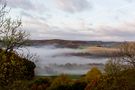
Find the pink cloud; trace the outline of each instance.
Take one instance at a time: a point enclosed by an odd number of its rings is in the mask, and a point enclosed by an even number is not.
[[[59,8],[64,11],[71,12],[75,12],[82,11],[90,7],[91,9],[90,3],[86,0],[55,0],[57,4],[58,8]]]

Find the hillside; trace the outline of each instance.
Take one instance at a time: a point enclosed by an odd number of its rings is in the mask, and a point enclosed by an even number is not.
[[[34,46],[32,45],[36,46],[51,45],[55,45],[57,47],[62,47],[65,48],[63,47],[72,48],[78,48],[84,46],[92,46],[107,47],[114,47],[120,44],[122,42],[110,42],[96,41],[81,41],[67,40],[53,39],[49,40],[29,40],[29,45],[30,45]]]

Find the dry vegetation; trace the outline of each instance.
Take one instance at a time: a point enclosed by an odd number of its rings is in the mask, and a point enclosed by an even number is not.
[[[116,52],[117,53],[119,53],[119,49],[117,48],[111,48],[103,47],[91,46],[92,47],[88,47],[84,49],[84,52],[88,53],[92,55],[103,56],[117,56]]]

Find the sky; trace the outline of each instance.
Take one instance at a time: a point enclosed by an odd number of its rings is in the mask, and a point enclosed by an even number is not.
[[[95,41],[93,40],[100,41],[135,41],[135,0],[7,0],[7,8],[10,8],[10,16],[13,18],[21,18],[22,20],[23,26],[22,28],[31,34],[30,38],[33,39],[56,39],[77,40],[90,40]]]

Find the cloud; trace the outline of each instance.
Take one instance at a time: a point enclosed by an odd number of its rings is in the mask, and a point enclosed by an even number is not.
[[[6,1],[7,5],[8,6],[12,8],[19,8],[27,10],[32,9],[34,9],[34,6],[30,0],[8,0]],[[1,2],[6,2],[4,0]]]
[[[23,10],[22,12],[21,10],[21,15],[29,18],[34,18],[33,14],[32,16],[31,13],[29,13]]]
[[[57,4],[57,5],[61,10],[72,13],[77,12],[83,11],[89,8],[91,8],[91,7],[90,3],[86,0],[55,0]]]
[[[123,40],[134,40],[135,38],[135,34],[134,36],[135,30],[135,26],[134,22],[129,23],[129,22],[121,24],[122,25],[117,24],[126,21],[131,21],[129,20],[133,18],[128,18],[134,16],[134,13],[130,13],[134,10],[130,8],[134,7],[134,4],[130,7],[125,6],[125,4],[117,11],[118,10],[112,10],[113,7],[114,9],[114,5],[105,7],[105,8],[109,7],[108,11],[104,11],[104,6],[103,8],[95,2],[94,7],[97,5],[97,9],[92,7],[90,2],[88,1],[90,0],[47,0],[42,0],[39,2],[36,0],[7,0],[8,6],[12,8],[17,11],[23,16],[22,18],[24,29],[31,33],[31,37],[34,39],[64,39],[85,40],[114,40],[118,41]],[[87,10],[91,10],[89,9],[93,8],[93,12],[92,12],[87,11]],[[88,12],[84,13],[78,13],[79,12],[86,11]],[[113,16],[116,16],[114,21],[113,23]],[[84,23],[80,21],[80,17],[81,18],[83,22],[84,19]],[[95,24],[90,26],[89,23]],[[76,13],[78,14],[68,14],[70,13]],[[120,25],[116,27],[115,24]],[[120,6],[118,5],[116,8],[116,9]],[[62,12],[58,10],[62,10],[64,12]],[[119,22],[116,20],[120,19]],[[94,8],[95,12],[94,14]],[[56,7],[57,4],[57,9]],[[93,17],[96,16],[95,18]],[[98,25],[103,25],[101,26]],[[111,25],[109,26],[106,25]]]
[[[70,28],[71,29],[67,28],[69,29],[64,28],[60,30],[60,29],[55,32],[55,35],[57,35],[61,37],[62,38],[68,39],[81,40],[94,40],[109,41],[127,41],[129,40],[134,41],[135,39],[135,34],[134,36],[135,30],[135,24],[134,24],[135,22],[124,22],[126,23],[122,23],[117,26],[100,26],[96,28],[95,27],[90,29],[88,27],[88,29],[86,28],[85,30],[81,29],[79,30],[78,28],[77,30],[73,29],[73,30]]]
[[[135,26],[134,22],[130,23],[131,22],[126,22],[124,23],[123,23],[116,27],[112,26],[102,26],[96,29],[95,32],[95,33],[99,33],[103,35],[103,37],[107,37],[103,39],[106,40],[111,40],[120,41],[135,40],[135,34],[134,36],[135,30]]]
[[[73,27],[61,27],[49,25],[48,24],[46,21],[42,21],[39,19],[29,19],[31,20],[27,20],[23,23],[25,24],[24,27],[28,32],[30,32],[32,40],[33,39],[59,39],[76,40],[93,40],[110,41],[122,41],[135,40],[135,34],[134,36],[135,30],[135,22],[128,22],[122,23],[117,26],[109,26],[105,25],[94,27],[77,28]]]

